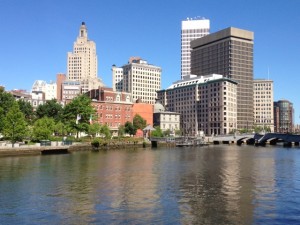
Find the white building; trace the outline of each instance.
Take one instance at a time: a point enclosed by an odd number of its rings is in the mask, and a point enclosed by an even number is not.
[[[40,80],[36,80],[33,85],[32,88],[32,95],[36,95],[36,93],[43,92],[44,94],[44,100],[48,100],[57,99],[57,86],[56,82],[49,81],[51,82],[49,83],[45,82],[47,81]]]
[[[45,104],[46,100],[45,101],[45,96],[44,92],[40,91],[32,91],[31,94],[31,104],[33,108],[37,108],[40,104],[41,105]]]
[[[68,103],[74,98],[79,95],[80,95],[81,91],[81,83],[78,81],[64,81],[62,84],[62,101],[64,104]]]
[[[187,18],[187,20],[182,21],[181,24],[181,78],[182,80],[184,76],[189,76],[191,73],[190,67],[191,57],[191,51],[190,42],[195,39],[200,38],[204,36],[209,34],[210,30],[210,21],[207,19],[201,19],[197,18],[193,19],[191,18]]]
[[[254,126],[258,127],[262,127],[264,130],[268,128],[272,133],[274,130],[274,109],[273,104],[274,106],[273,91],[273,82],[272,80],[262,79],[254,79],[253,81],[254,103]]]
[[[166,111],[163,105],[157,99],[157,101],[154,105],[153,121],[153,125],[154,127],[159,126],[163,132],[164,131],[169,130],[171,133],[171,135],[175,135],[175,131],[180,130],[180,113],[174,112]]]
[[[173,83],[170,87],[165,90],[158,91],[158,99],[160,99],[162,103],[169,111],[181,113],[181,130],[190,135],[199,135],[201,130],[207,135],[215,135],[232,133],[236,130],[237,122],[237,97],[236,93],[237,89],[237,83],[231,79],[223,77],[222,75],[213,74],[206,76],[197,76],[195,75],[185,76],[184,79]]]
[[[130,57],[128,64],[125,65],[119,68],[113,65],[112,69],[113,85],[113,90],[122,92],[122,91],[131,93],[133,101],[140,99],[145,103],[154,104],[157,97],[156,91],[161,90],[161,68],[147,63],[148,62],[138,57]]]
[[[67,80],[74,81],[80,81],[82,88],[82,93],[86,92],[93,89],[97,89],[99,86],[103,86],[103,84],[97,76],[97,68],[98,64],[97,63],[96,44],[92,41],[88,39],[87,29],[85,24],[86,23],[82,22],[76,42],[74,41],[73,52],[68,52],[67,73]]]

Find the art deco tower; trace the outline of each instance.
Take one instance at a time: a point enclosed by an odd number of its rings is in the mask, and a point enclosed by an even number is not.
[[[68,52],[67,76],[67,80],[74,81],[81,81],[82,93],[84,93],[90,90],[95,89],[103,85],[101,81],[97,76],[97,64],[96,43],[88,39],[87,27],[84,22],[82,22],[77,39],[74,43],[73,52]]]

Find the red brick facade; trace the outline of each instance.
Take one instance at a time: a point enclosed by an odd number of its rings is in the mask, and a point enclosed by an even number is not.
[[[111,130],[118,130],[119,126],[124,124],[128,121],[132,122],[132,106],[131,97],[130,93],[120,92],[115,92],[110,88],[100,87],[99,89],[95,89],[90,91],[86,93],[92,100],[92,105],[96,110],[96,114],[97,118],[93,118],[94,123],[96,121],[101,125],[107,124]]]
[[[133,115],[132,118],[137,114],[138,114],[144,119],[147,121],[147,125],[149,125],[153,126],[153,105],[148,103],[134,103],[132,107],[132,111]]]
[[[92,104],[96,111],[96,118],[93,118],[93,121],[98,123],[102,125],[107,124],[111,130],[118,130],[119,126],[124,124],[128,121],[133,122],[133,117],[138,114],[147,121],[147,124],[153,125],[153,105],[146,103],[132,103],[132,98],[130,93],[124,92],[116,92],[111,88],[103,87],[98,88],[90,91],[86,93],[92,100]]]

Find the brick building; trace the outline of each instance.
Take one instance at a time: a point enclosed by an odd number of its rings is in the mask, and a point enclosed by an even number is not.
[[[124,125],[128,121],[132,122],[132,105],[133,105],[130,93],[120,92],[116,92],[111,88],[103,87],[99,87],[99,89],[94,89],[86,93],[92,100],[92,104],[96,111],[96,118],[93,118],[93,121],[98,123],[102,125],[106,124],[113,132],[117,132],[120,125]]]
[[[139,115],[144,119],[146,120],[146,124],[149,125],[153,126],[153,111],[154,113],[153,105],[148,103],[141,102],[139,99],[137,102],[132,105],[132,111],[133,115],[132,118],[134,118],[134,116],[138,114]]]

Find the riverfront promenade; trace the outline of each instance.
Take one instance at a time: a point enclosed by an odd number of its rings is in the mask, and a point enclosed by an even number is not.
[[[73,152],[78,151],[90,151],[94,149],[89,142],[74,142],[70,145],[64,145],[60,142],[52,142],[50,146],[40,146],[39,144],[35,145],[24,145],[15,144],[15,148],[10,144],[2,142],[0,145],[0,156],[7,156],[30,155],[53,154],[60,154]],[[149,147],[150,143],[144,146],[142,142],[134,143],[136,142],[111,142],[106,146],[102,146],[95,150],[106,149],[104,150],[111,149],[120,149],[141,147]]]
[[[16,145],[13,148],[11,144],[5,145],[1,145],[0,148],[0,157],[3,156],[7,156],[28,155],[32,155],[51,154],[68,153],[73,151],[88,150],[92,147],[89,143],[75,143],[71,145],[46,146],[34,145]]]

